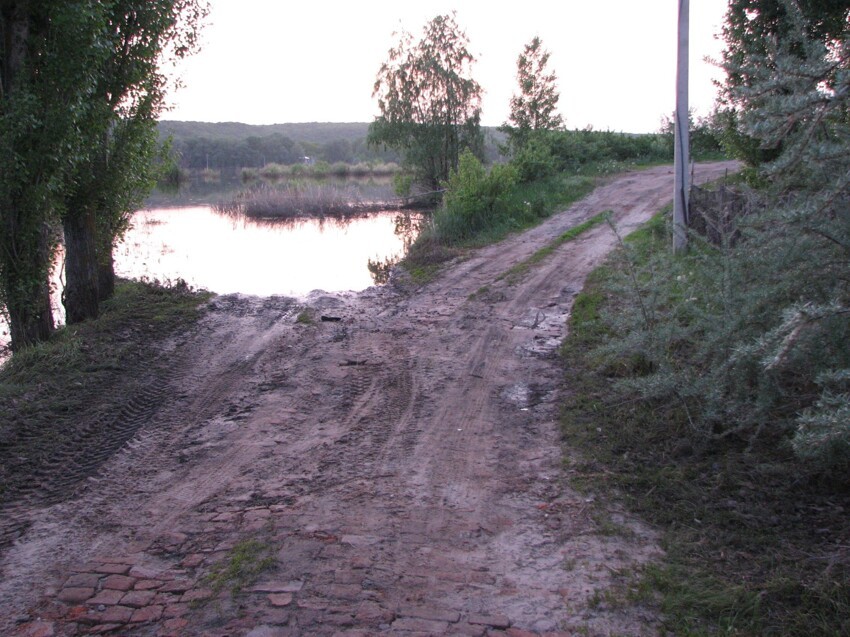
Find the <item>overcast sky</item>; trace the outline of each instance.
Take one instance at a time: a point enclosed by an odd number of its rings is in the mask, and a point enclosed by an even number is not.
[[[516,90],[516,59],[525,44],[537,35],[551,52],[550,65],[559,77],[560,108],[568,127],[647,133],[658,129],[661,117],[675,110],[676,31],[678,0],[528,0],[506,3],[471,1],[329,0],[290,2],[282,0],[211,0],[211,13],[203,33],[203,49],[177,69],[184,86],[170,95],[173,109],[162,118],[205,121],[236,121],[257,124],[296,122],[372,122],[378,111],[371,94],[376,74],[396,40],[392,33],[404,28],[418,37],[424,24],[434,16],[456,10],[458,23],[467,33],[476,62],[472,73],[484,90],[482,124],[499,125],[507,119],[509,98]],[[703,58],[720,56],[721,44],[715,37],[720,31],[727,0],[694,0],[691,4],[690,55],[690,103],[701,115],[709,112],[716,94],[711,78],[721,78],[723,73]]]

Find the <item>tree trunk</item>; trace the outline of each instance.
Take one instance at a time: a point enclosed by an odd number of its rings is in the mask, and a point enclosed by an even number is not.
[[[98,283],[99,301],[104,301],[114,297],[116,277],[114,269],[114,262],[111,244],[107,249],[103,249],[98,256]]]
[[[54,327],[50,295],[50,286],[46,272],[52,254],[49,228],[45,225],[39,232],[32,253],[32,257],[23,262],[18,261],[14,263],[14,274],[10,274],[9,287],[15,293],[7,294],[6,305],[9,317],[12,352],[17,352],[24,348],[46,340],[50,337]]]
[[[63,221],[63,226],[65,241],[65,264],[66,286],[63,302],[66,310],[66,320],[69,325],[97,317],[99,312],[98,267],[96,244],[96,217],[91,207],[68,214]]]

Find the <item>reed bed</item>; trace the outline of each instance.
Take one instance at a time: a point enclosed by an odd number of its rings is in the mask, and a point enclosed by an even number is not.
[[[238,194],[232,201],[214,204],[214,211],[233,216],[242,216],[253,219],[284,219],[338,217],[348,217],[388,209],[401,209],[414,207],[415,202],[409,199],[400,199],[393,194],[391,184],[334,184],[294,181],[281,186],[261,183]]]

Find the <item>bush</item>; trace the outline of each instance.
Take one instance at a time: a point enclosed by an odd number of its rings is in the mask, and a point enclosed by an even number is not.
[[[458,171],[453,171],[447,184],[443,205],[436,213],[434,219],[435,230],[438,238],[450,244],[468,240],[493,223],[494,218],[504,217],[509,213],[508,204],[508,196],[519,181],[517,170],[511,165],[496,165],[488,172],[478,159],[469,151],[465,151],[460,157]]]

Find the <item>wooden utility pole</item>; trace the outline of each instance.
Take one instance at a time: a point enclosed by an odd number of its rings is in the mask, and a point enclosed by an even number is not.
[[[689,111],[688,99],[689,45],[689,0],[679,0],[678,29],[678,44],[675,121],[674,144],[674,171],[673,244],[674,252],[681,253],[687,249],[688,241],[687,233],[689,209]]]

